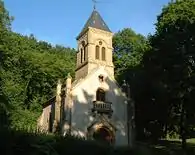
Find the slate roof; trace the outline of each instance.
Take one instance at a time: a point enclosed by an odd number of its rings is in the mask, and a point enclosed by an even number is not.
[[[101,16],[98,12],[99,11],[93,10],[92,14],[91,15],[84,26],[84,27],[81,32],[77,38],[79,38],[79,36],[80,36],[90,27],[95,28],[109,32],[111,32],[111,31],[106,24]]]

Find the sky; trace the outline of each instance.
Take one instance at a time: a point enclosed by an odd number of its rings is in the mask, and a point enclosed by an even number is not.
[[[21,34],[26,35],[32,34],[39,40],[43,40],[48,42],[54,45],[57,44],[73,48],[77,47],[76,37],[80,32],[93,10],[93,4],[92,0],[4,0],[5,6],[9,12],[11,16],[15,18],[12,24],[12,30]],[[146,36],[150,33],[154,33],[155,29],[154,25],[156,21],[157,17],[161,12],[163,6],[168,4],[169,0],[100,0],[96,5],[96,9],[100,14],[106,23],[113,33],[115,33],[124,28],[132,28],[135,32]]]

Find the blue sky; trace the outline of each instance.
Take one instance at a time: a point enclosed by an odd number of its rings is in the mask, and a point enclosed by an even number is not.
[[[89,17],[93,9],[93,5],[92,0],[5,0],[5,5],[11,15],[15,17],[12,27],[13,31],[21,33],[27,35],[31,33],[35,35],[38,40],[44,40],[50,43],[54,44],[58,44],[75,48],[77,47],[76,39],[75,39],[83,27],[85,23]],[[97,5],[97,9],[109,27],[114,33],[118,31],[128,27],[132,28],[136,33],[140,33],[146,35],[155,31],[154,26],[156,19],[157,15],[160,14],[162,7],[167,4],[171,0],[98,0],[101,2]]]

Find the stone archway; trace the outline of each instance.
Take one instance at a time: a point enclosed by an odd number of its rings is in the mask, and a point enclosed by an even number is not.
[[[89,139],[92,139],[97,141],[101,143],[110,144],[114,144],[115,140],[115,134],[114,130],[111,126],[107,126],[107,125],[100,123],[96,123],[98,124],[95,124],[88,128],[88,134],[87,134]]]
[[[114,136],[111,130],[108,128],[104,126],[103,126],[99,128],[94,131],[93,135],[93,139],[99,142],[107,144],[113,144],[114,140]]]

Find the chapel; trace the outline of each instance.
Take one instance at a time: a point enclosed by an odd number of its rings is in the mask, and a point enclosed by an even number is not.
[[[77,38],[78,48],[76,63],[75,77],[73,81],[72,76],[67,75],[65,84],[60,80],[57,81],[56,95],[44,104],[42,113],[38,120],[38,130],[41,132],[46,132],[59,133],[65,136],[65,135],[69,134],[85,138],[107,143],[118,146],[133,145],[134,133],[134,104],[130,97],[130,88],[126,85],[120,86],[117,82],[114,77],[113,53],[112,40],[113,34],[96,9],[95,8]]]

